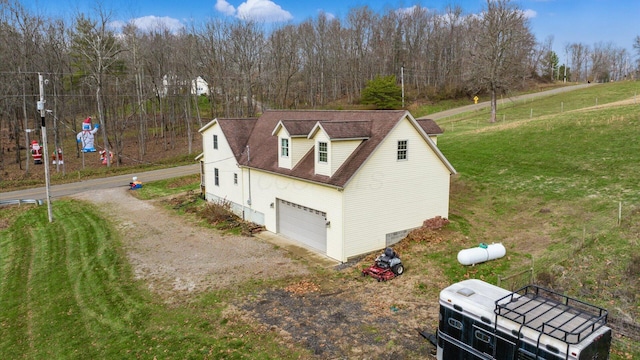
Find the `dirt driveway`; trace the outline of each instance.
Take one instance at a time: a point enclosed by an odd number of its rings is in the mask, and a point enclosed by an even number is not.
[[[217,231],[189,224],[184,218],[176,216],[152,201],[143,201],[132,196],[126,187],[91,191],[78,194],[74,197],[95,203],[113,220],[124,235],[124,246],[136,277],[146,281],[150,289],[166,298],[168,302],[203,291],[222,288],[251,279],[273,277],[274,275],[263,272],[262,263],[268,258],[277,259],[279,265],[286,269],[281,274],[286,275],[307,273],[306,269],[293,263],[284,252],[267,243],[248,237],[222,235]]]
[[[151,290],[162,296],[169,303],[182,301],[202,291],[227,287],[255,278],[291,277],[291,283],[283,288],[273,288],[261,291],[230,305],[229,312],[252,322],[261,330],[279,333],[284,347],[294,343],[309,349],[316,359],[409,359],[430,357],[434,349],[426,340],[419,335],[417,329],[434,329],[437,323],[437,304],[433,296],[444,283],[440,274],[429,274],[411,268],[411,257],[402,258],[407,271],[402,277],[381,283],[361,276],[360,271],[371,259],[322,270],[307,267],[306,262],[290,257],[286,251],[257,238],[223,235],[213,230],[195,226],[183,218],[172,214],[153,201],[142,201],[132,196],[126,188],[84,192],[74,197],[98,204],[109,215],[125,236],[124,246],[137,278],[144,280]],[[264,264],[275,260],[278,272],[264,272]],[[420,256],[420,248],[413,247],[411,256]],[[427,289],[430,295],[419,296],[420,289]]]

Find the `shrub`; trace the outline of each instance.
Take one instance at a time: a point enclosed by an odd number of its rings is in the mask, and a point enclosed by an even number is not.
[[[374,79],[368,82],[364,90],[363,88],[361,102],[364,104],[370,104],[374,105],[379,109],[396,109],[401,107],[402,103],[402,89],[396,84],[396,77],[392,75],[384,77],[378,76]]]

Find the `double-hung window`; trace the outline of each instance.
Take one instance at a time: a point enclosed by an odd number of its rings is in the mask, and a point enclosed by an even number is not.
[[[328,160],[328,149],[327,142],[319,142],[318,145],[318,161],[321,162],[326,163]]]
[[[218,168],[214,168],[214,184],[215,186],[219,186],[219,170]]]
[[[397,160],[407,160],[408,152],[408,141],[406,140],[400,140],[398,141],[397,150]]]
[[[288,157],[289,155],[289,139],[287,138],[282,138],[281,141],[281,156],[284,157]]]
[[[218,148],[218,135],[213,135],[213,149],[217,150]]]

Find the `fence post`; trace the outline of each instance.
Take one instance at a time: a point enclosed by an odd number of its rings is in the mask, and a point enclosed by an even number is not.
[[[619,201],[618,212],[618,218],[617,225],[620,226],[621,224],[621,217],[622,207],[622,203],[623,202]]]

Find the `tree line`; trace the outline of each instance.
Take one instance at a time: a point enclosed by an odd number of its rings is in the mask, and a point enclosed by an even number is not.
[[[91,14],[78,13],[69,21],[28,12],[17,0],[0,0],[0,127],[4,132],[2,149],[23,146],[25,129],[38,129],[36,106],[39,73],[46,76],[47,122],[53,118],[56,141],[60,130],[79,131],[80,120],[90,114],[100,123],[105,147],[119,158],[129,131],[136,130],[139,158],[144,156],[149,139],[162,142],[166,150],[174,145],[176,136],[188,137],[190,148],[192,137],[205,120],[217,117],[253,117],[267,108],[327,108],[358,104],[368,82],[376,78],[393,76],[402,83],[408,102],[490,94],[494,104],[497,96],[526,86],[529,80],[554,81],[568,76],[567,81],[605,81],[621,79],[632,74],[627,52],[610,44],[570,44],[566,46],[567,63],[560,67],[558,55],[553,52],[553,38],[537,41],[522,10],[510,0],[488,0],[480,15],[466,15],[461,7],[452,5],[439,12],[418,6],[378,13],[366,6],[352,8],[343,19],[321,14],[298,23],[268,25],[249,20],[214,18],[173,31],[160,23],[152,29],[139,29],[133,22],[115,29],[113,11],[98,3]],[[194,81],[198,76],[208,82],[209,94],[202,96],[193,93]],[[15,159],[0,158],[0,164],[9,161],[21,162],[17,153]],[[495,121],[495,108],[490,121]]]

